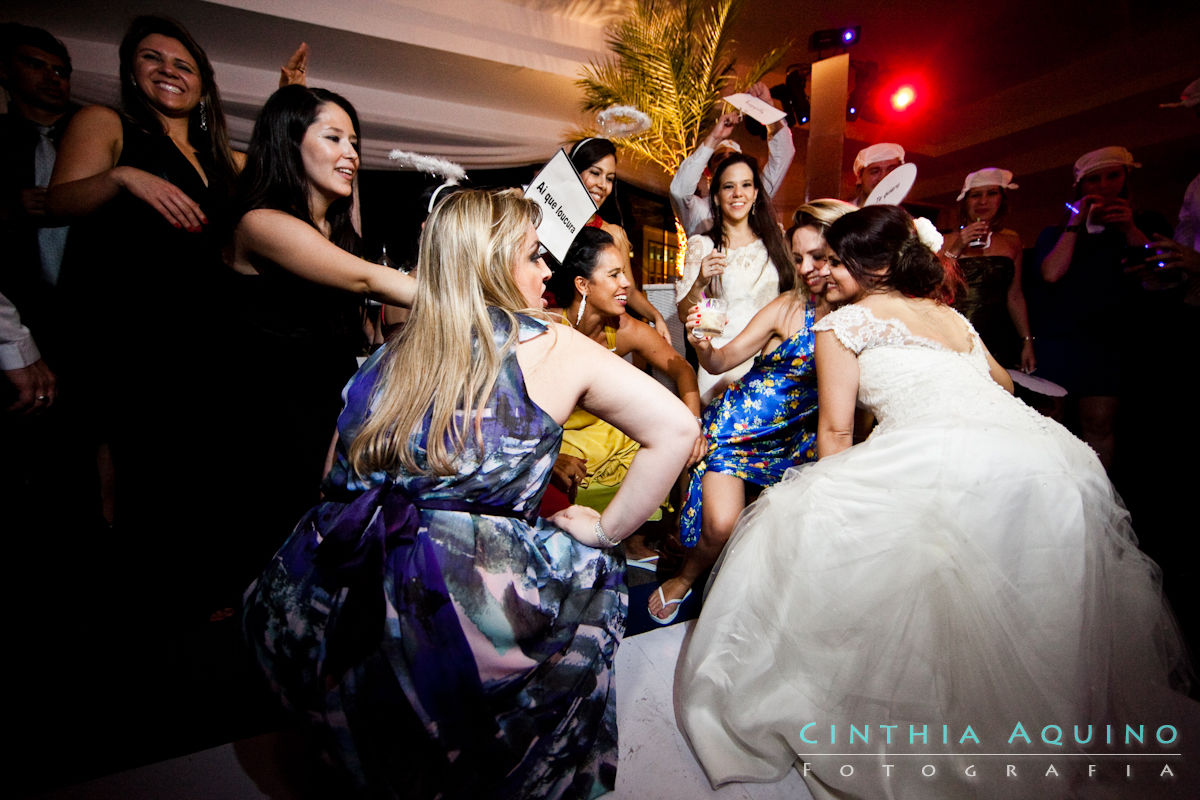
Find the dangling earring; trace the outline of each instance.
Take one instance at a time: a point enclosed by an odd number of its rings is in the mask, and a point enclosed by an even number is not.
[[[208,122],[205,103],[202,99],[199,104],[200,118],[200,126],[201,130],[207,132],[208,130]]]
[[[575,323],[577,327],[580,323],[586,307],[586,294],[583,294],[581,304],[580,304]]]

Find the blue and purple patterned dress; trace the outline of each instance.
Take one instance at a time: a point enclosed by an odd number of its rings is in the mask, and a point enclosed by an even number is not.
[[[244,626],[259,662],[285,704],[317,723],[330,758],[371,797],[594,797],[614,788],[617,758],[613,661],[625,621],[627,600],[619,556],[585,546],[535,516],[558,451],[562,428],[528,397],[513,346],[508,348],[494,393],[482,416],[482,448],[470,437],[455,476],[375,473],[365,480],[350,471],[345,453],[369,411],[387,348],[369,360],[347,386],[336,463],[326,483],[327,501],[311,509],[247,595]],[[506,315],[492,308],[495,341],[502,347],[511,326]],[[518,316],[521,342],[545,332],[544,323]],[[422,456],[426,431],[414,434]]]
[[[704,410],[701,426],[708,443],[708,452],[693,468],[680,518],[681,540],[688,548],[696,545],[701,533],[702,476],[709,470],[732,475],[765,488],[780,481],[787,469],[816,459],[817,400],[813,332],[815,306],[808,302],[803,326],[769,353],[756,357],[751,369]]]

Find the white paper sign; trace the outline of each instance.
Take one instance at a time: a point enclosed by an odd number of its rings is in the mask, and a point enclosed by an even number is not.
[[[786,113],[763,101],[749,94],[743,93],[736,93],[722,99],[764,125],[769,125],[786,118]]]
[[[905,198],[915,182],[917,175],[917,166],[912,163],[906,163],[898,166],[882,179],[864,202],[863,206],[878,205],[899,205]]]
[[[525,195],[542,207],[542,218],[537,230],[540,241],[557,260],[563,261],[567,251],[578,232],[596,211],[597,207],[565,151],[560,150],[532,180]]]

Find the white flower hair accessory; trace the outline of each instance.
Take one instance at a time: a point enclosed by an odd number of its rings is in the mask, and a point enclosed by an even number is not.
[[[919,240],[932,251],[936,253],[940,251],[944,242],[944,238],[931,221],[923,217],[918,217],[913,220]]]
[[[635,107],[626,105],[613,105],[598,113],[596,117],[597,126],[606,138],[630,137],[650,129],[652,124],[649,116]]]
[[[466,171],[459,165],[446,159],[422,154],[395,149],[389,152],[388,158],[401,167],[409,167],[428,174],[438,175],[448,182],[456,184],[466,178]]]

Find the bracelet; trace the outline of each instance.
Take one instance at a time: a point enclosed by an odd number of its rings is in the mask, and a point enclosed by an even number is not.
[[[1023,341],[1027,342],[1031,342],[1035,341],[1035,337],[1032,335],[1029,335],[1022,337]]]
[[[618,543],[618,542],[608,537],[603,530],[600,519],[598,518],[595,523],[594,530],[597,540],[602,547],[615,547]]]

